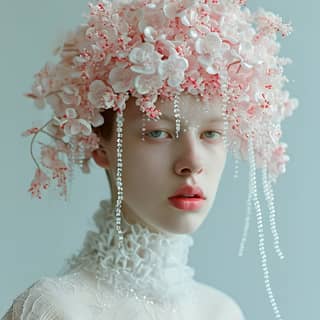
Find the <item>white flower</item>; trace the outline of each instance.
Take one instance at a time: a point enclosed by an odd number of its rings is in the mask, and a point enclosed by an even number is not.
[[[133,87],[133,80],[135,76],[135,74],[125,65],[120,65],[114,68],[113,68],[109,74],[109,81],[111,84],[114,91],[114,92],[119,93],[124,93],[128,91],[129,89]]]
[[[175,87],[179,86],[184,79],[184,73],[185,71],[188,67],[188,62],[185,58],[181,57],[176,54],[172,54],[167,60],[163,61],[159,64],[158,71],[160,75],[162,80],[167,79],[168,79],[168,83],[171,87]]]
[[[191,7],[195,4],[195,0],[176,0],[174,1],[170,0],[166,0],[164,4],[163,9],[165,16],[169,18],[170,19],[172,19],[176,17],[180,17],[183,22],[185,19],[187,19],[186,14],[186,10]],[[185,24],[188,25],[190,24]]]
[[[92,82],[89,87],[88,98],[89,102],[94,106],[98,107],[102,105],[103,103],[103,96],[106,91],[107,91],[107,87],[103,81],[101,80],[96,80]]]
[[[86,120],[82,119],[77,119],[78,114],[77,113],[75,109],[71,108],[67,108],[64,116],[65,120],[60,121],[60,125],[64,130],[65,135],[68,136],[77,135],[81,133],[84,135],[88,136],[90,135],[92,131],[91,126]]]
[[[148,74],[150,75],[155,73],[159,64],[161,60],[161,55],[157,52],[155,51],[154,46],[153,44],[149,43],[144,43],[132,49],[129,55],[129,60],[134,64],[131,66],[131,70],[137,73],[144,74]]]
[[[79,88],[75,86],[64,86],[63,88],[62,86],[62,91],[58,94],[64,104],[68,105],[79,106],[81,101],[81,97],[79,94]]]
[[[159,76],[157,75],[140,75],[135,78],[134,83],[135,88],[139,94],[147,94],[162,87],[162,82]]]
[[[216,74],[218,71],[215,65],[217,59],[221,59],[223,55],[226,50],[226,47],[217,33],[211,32],[204,37],[206,38],[198,38],[195,43],[195,49],[199,55],[198,60],[200,63],[206,70],[210,74]]]

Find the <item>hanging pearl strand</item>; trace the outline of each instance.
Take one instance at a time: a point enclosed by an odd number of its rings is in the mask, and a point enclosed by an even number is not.
[[[258,232],[259,242],[259,251],[261,259],[261,263],[264,277],[264,281],[267,293],[276,319],[282,320],[279,309],[275,300],[271,287],[269,276],[269,272],[267,264],[267,257],[264,244],[264,234],[262,212],[260,202],[258,196],[257,190],[256,173],[256,167],[254,149],[252,136],[249,136],[248,144],[249,166],[250,191],[251,195],[250,197],[252,200],[255,208],[256,214]]]
[[[180,106],[180,94],[178,93],[174,95],[174,102],[173,100],[174,108],[175,124],[176,128],[176,137],[178,140],[181,127],[181,123]]]
[[[146,114],[144,113],[142,113],[142,126],[141,133],[142,137],[141,140],[144,141],[145,141],[145,137],[146,125]]]
[[[229,125],[228,121],[227,110],[229,100],[228,89],[228,84],[227,75],[223,73],[220,73],[221,88],[222,102],[222,108],[221,106],[222,113],[222,117],[224,122],[223,135],[223,139],[226,150],[228,147],[227,134]]]
[[[280,249],[278,232],[276,227],[275,214],[276,212],[274,202],[274,195],[273,190],[271,184],[271,180],[268,176],[267,171],[267,164],[265,160],[262,171],[263,188],[265,197],[269,211],[269,216],[270,226],[273,237],[274,244],[274,248],[277,254],[281,260],[284,259],[284,256],[281,249]]]
[[[117,199],[115,208],[115,212],[116,230],[118,234],[119,245],[119,249],[121,249],[123,245],[123,232],[121,229],[121,209],[123,198],[123,192],[122,173],[123,163],[122,159],[123,145],[123,125],[124,119],[123,114],[119,113],[117,113],[117,120],[116,118],[117,124],[117,175],[116,179],[117,189]]]
[[[234,155],[233,160],[234,158],[234,176],[233,174],[234,179],[238,179],[239,177],[239,160],[240,159],[236,158],[235,152],[236,154],[236,148],[235,148],[237,143],[236,142],[235,140],[233,143],[234,147],[233,149]]]
[[[70,152],[68,158],[68,169],[69,167],[68,174],[68,179],[69,183],[68,187],[69,191],[68,196],[67,195],[69,201],[70,199],[71,187],[72,187],[74,179],[74,166],[76,162],[76,146],[73,140],[74,140],[73,137],[70,137],[69,143],[70,147]]]
[[[245,219],[245,223],[241,239],[240,244],[239,250],[238,252],[238,256],[243,256],[246,243],[247,242],[248,234],[250,226],[252,211],[252,188],[251,179],[249,179],[248,192],[247,205],[247,209]],[[249,153],[249,139],[248,141],[248,155]]]

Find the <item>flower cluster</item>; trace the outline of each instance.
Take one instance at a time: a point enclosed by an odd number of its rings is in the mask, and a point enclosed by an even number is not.
[[[82,138],[85,162],[89,161],[91,152],[97,147],[98,143],[85,143],[83,137],[94,137],[95,133],[91,129],[103,124],[102,112],[111,108],[116,112],[123,113],[129,95],[137,98],[137,103],[142,113],[156,121],[162,115],[155,105],[158,97],[172,99],[174,95],[185,91],[209,102],[222,95],[223,85],[227,88],[228,96],[226,110],[229,127],[227,134],[230,148],[238,158],[247,159],[248,136],[252,136],[258,165],[266,162],[273,181],[283,172],[287,160],[281,141],[281,121],[292,113],[298,104],[283,88],[287,80],[283,73],[283,67],[290,61],[278,56],[279,46],[276,33],[285,36],[291,32],[291,26],[282,22],[281,18],[272,13],[263,10],[253,13],[244,5],[246,0],[120,0],[108,1],[89,3],[89,12],[86,22],[67,35],[64,41],[55,51],[60,57],[58,64],[48,63],[36,75],[32,90],[27,96],[33,99],[37,108],[43,108],[46,103],[52,107],[56,124],[48,129],[52,136],[59,137],[59,141],[65,137],[71,137],[74,142]],[[62,168],[68,168],[58,161],[50,166],[63,186]],[[52,159],[58,159],[59,153],[67,153],[68,148],[54,148],[50,150]],[[43,186],[44,174],[39,167],[34,180]]]

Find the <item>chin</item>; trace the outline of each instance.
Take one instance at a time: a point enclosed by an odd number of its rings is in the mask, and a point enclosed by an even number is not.
[[[201,225],[202,225],[203,221],[204,220],[199,218],[201,217],[194,217],[195,213],[190,213],[194,216],[192,217],[187,217],[184,221],[174,225],[168,225],[164,226],[161,228],[161,232],[162,232],[174,235],[174,234],[178,235],[179,234],[191,234],[198,230]]]

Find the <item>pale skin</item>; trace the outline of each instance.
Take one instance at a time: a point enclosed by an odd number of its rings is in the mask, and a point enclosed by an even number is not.
[[[213,204],[226,161],[227,153],[222,136],[224,124],[221,109],[221,104],[217,103],[209,105],[208,111],[204,111],[207,106],[204,102],[199,102],[193,95],[183,94],[180,103],[182,120],[179,138],[175,138],[175,124],[173,106],[172,102],[167,100],[162,103],[158,100],[156,104],[162,113],[162,119],[166,114],[172,121],[163,120],[146,122],[145,140],[142,141],[141,129],[142,125],[141,114],[133,99],[129,99],[124,113],[123,142],[123,178],[124,198],[122,208],[122,213],[128,223],[138,223],[143,225],[153,232],[163,232],[169,236],[173,234],[190,234],[197,230],[204,221]],[[222,292],[197,281],[197,294],[201,303],[195,313],[202,319],[243,320],[242,311],[234,300]],[[180,187],[185,184],[201,186],[206,198],[204,206],[196,212],[188,212],[175,208],[169,203],[168,198]],[[116,133],[114,129],[111,140],[100,139],[101,147],[93,152],[93,157],[97,165],[107,170],[111,179],[112,200],[114,205],[116,193]]]
[[[165,99],[162,104],[158,98],[156,105],[162,113],[160,118],[169,117],[173,120],[146,121],[145,141],[142,141],[141,130],[141,112],[135,104],[135,99],[129,99],[124,113],[123,140],[123,178],[124,198],[121,212],[129,223],[137,222],[147,227],[154,232],[163,232],[169,234],[191,234],[202,224],[214,202],[216,194],[225,165],[227,152],[224,145],[222,136],[223,130],[223,119],[220,105],[198,101],[194,95],[182,94],[180,103],[182,120],[179,138],[175,137],[175,126],[173,105],[171,101]],[[196,212],[188,212],[175,208],[169,203],[168,198],[174,194],[176,190],[184,184],[196,185],[202,188],[206,198],[204,206]],[[93,157],[98,166],[108,170],[111,180],[111,187],[113,195],[113,201],[116,193],[116,133],[114,129],[111,141],[101,140],[101,148],[93,152]]]

